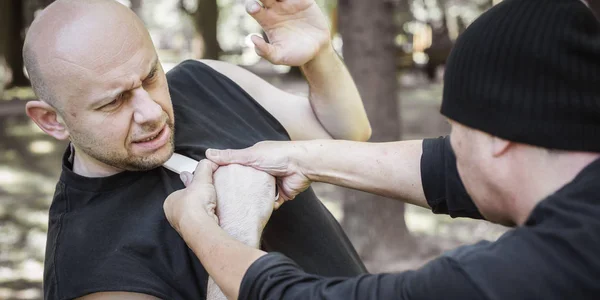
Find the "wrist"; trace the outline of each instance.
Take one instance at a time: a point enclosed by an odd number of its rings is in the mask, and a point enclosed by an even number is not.
[[[262,233],[262,228],[258,225],[248,225],[244,224],[242,227],[238,222],[237,226],[233,226],[226,224],[221,225],[221,227],[225,232],[238,241],[248,246],[258,249],[260,245],[260,241]]]
[[[334,49],[332,44],[329,42],[321,48],[315,56],[300,68],[306,73],[316,68],[320,68],[331,62],[333,60],[339,60],[339,57]]]
[[[177,230],[180,234],[184,240],[191,236],[198,231],[199,228],[204,228],[212,226],[218,226],[217,222],[205,213],[202,212],[193,214],[187,214],[186,216],[182,217],[178,224]]]
[[[302,149],[295,158],[295,162],[301,173],[311,181],[319,181],[324,166],[327,160],[328,150],[328,145],[330,141],[324,140],[303,141],[301,145]]]

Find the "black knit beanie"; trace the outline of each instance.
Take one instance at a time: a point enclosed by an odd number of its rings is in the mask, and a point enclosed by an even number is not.
[[[450,119],[468,126],[508,140],[552,149],[600,152],[600,24],[589,9],[580,0],[505,0],[489,10],[472,23],[458,39],[447,63],[441,113]]]

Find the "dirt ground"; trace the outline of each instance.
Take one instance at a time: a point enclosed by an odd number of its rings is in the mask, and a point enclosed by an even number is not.
[[[0,101],[0,299],[42,299],[42,280],[47,222],[47,211],[60,170],[60,160],[66,144],[57,142],[42,133],[23,113],[24,106],[23,101]],[[383,264],[366,262],[370,272],[389,272],[416,268],[442,252],[458,246],[475,242],[481,239],[494,240],[507,229],[480,221],[466,220],[454,220],[444,216],[437,216],[424,209],[408,207],[406,214],[407,225],[418,242],[418,251],[411,256]],[[442,88],[441,83],[429,84],[422,76],[411,73],[401,77],[402,88],[398,96],[401,106],[401,113],[404,139],[414,139],[446,135],[450,128],[438,112]],[[268,66],[258,65],[255,71],[277,86],[295,93],[307,93],[307,86],[301,81],[288,79],[272,74]],[[343,218],[339,196],[339,189],[325,184],[315,184],[314,187],[320,197],[338,219]]]

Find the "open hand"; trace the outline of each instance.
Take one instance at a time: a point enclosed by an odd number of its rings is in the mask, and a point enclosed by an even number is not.
[[[311,182],[298,162],[297,157],[301,156],[306,151],[300,142],[282,142],[268,141],[258,143],[251,147],[240,150],[217,150],[211,149],[206,152],[207,159],[211,160],[215,163],[221,165],[238,164],[248,166],[267,173],[276,177],[276,181],[279,193],[279,198],[278,203],[281,204],[285,201],[294,199],[300,193],[305,190],[310,186]]]
[[[331,47],[330,32],[328,21],[314,0],[262,0],[262,4],[254,0],[246,0],[246,10],[262,27],[269,40],[269,44],[260,37],[255,35],[252,38],[257,54],[274,64],[279,64],[293,66],[302,66],[312,59],[323,50]]]

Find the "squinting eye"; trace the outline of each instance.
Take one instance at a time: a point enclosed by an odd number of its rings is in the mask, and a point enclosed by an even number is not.
[[[148,75],[146,79],[149,80],[153,79],[155,76],[157,72],[157,69],[156,68],[152,70]]]
[[[109,110],[114,108],[118,106],[120,104],[122,97],[122,95],[119,95],[119,96],[109,103],[101,107],[101,109],[105,110]]]

